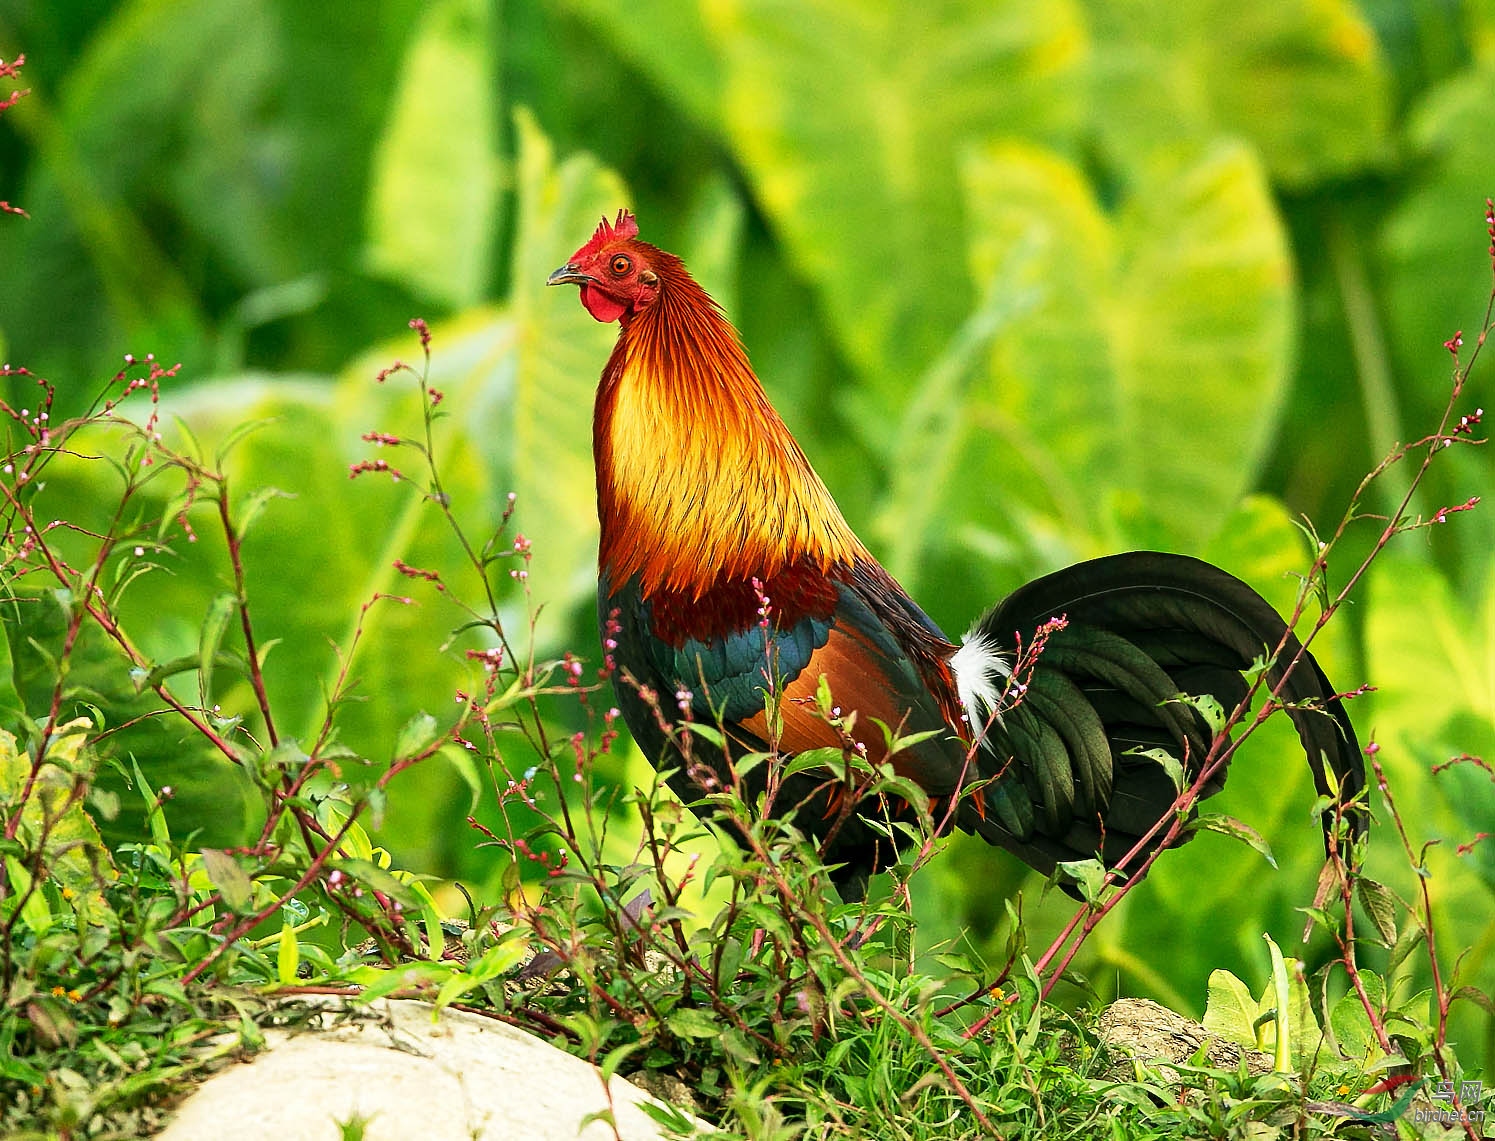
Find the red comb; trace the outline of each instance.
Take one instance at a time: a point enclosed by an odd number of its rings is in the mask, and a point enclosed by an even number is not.
[[[603,246],[616,239],[629,239],[637,237],[639,229],[634,215],[625,209],[619,209],[615,222],[609,222],[605,215],[601,220],[599,225],[588,242],[576,252],[571,260],[575,262],[598,252]]]

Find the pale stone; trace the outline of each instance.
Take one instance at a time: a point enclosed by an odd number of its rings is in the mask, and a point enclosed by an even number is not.
[[[1211,1033],[1204,1027],[1150,1000],[1129,998],[1116,1000],[1100,1016],[1098,1030],[1099,1039],[1113,1055],[1109,1075],[1113,1080],[1125,1080],[1133,1073],[1129,1058],[1151,1064],[1186,1064],[1204,1045],[1208,1064],[1225,1069],[1235,1069],[1245,1058],[1249,1072],[1260,1075],[1273,1069],[1270,1055],[1244,1049]]]
[[[340,1123],[362,1116],[366,1141],[648,1141],[669,1136],[638,1107],[650,1097],[619,1077],[608,1085],[618,1133],[603,1121],[579,1128],[585,1116],[608,1108],[608,1097],[597,1068],[505,1023],[460,1011],[444,1010],[433,1020],[433,1006],[409,1000],[378,1000],[362,1015],[326,1014],[323,1029],[267,1034],[268,1047],[246,1062],[221,1071],[193,1092],[158,1139],[165,1141],[341,1141]]]

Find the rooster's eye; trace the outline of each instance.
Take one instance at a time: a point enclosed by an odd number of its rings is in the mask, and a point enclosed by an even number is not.
[[[610,268],[614,275],[622,276],[629,272],[632,267],[631,259],[624,255],[619,254],[612,259]]]

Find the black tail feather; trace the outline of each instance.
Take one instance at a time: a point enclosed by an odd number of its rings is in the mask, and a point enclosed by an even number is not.
[[[1363,760],[1349,715],[1316,661],[1288,631],[1283,618],[1251,587],[1223,570],[1191,557],[1137,551],[1082,563],[1028,583],[995,607],[979,624],[980,633],[1012,650],[1052,617],[1064,616],[1068,625],[1051,635],[1034,672],[1032,687],[1042,698],[1023,701],[990,729],[986,776],[1004,770],[993,792],[1000,799],[1002,783],[1019,778],[1034,806],[1024,831],[1015,830],[995,815],[967,811],[961,823],[1048,873],[1058,862],[1091,858],[1099,852],[1111,867],[1172,807],[1178,792],[1165,765],[1132,750],[1161,748],[1177,759],[1188,780],[1196,778],[1209,752],[1211,733],[1199,713],[1170,697],[1212,695],[1229,715],[1249,691],[1242,672],[1276,654],[1265,680],[1296,726],[1319,793],[1340,798],[1353,836],[1362,833],[1368,820],[1362,805],[1351,805],[1365,787]],[[1223,768],[1203,791],[1210,795],[1224,783]],[[1108,745],[1103,757],[1095,743],[1097,727]]]

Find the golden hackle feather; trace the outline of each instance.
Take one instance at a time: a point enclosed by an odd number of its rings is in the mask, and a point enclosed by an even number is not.
[[[660,279],[659,299],[627,322],[599,387],[595,424],[602,537],[601,562],[615,583],[640,573],[645,597],[659,590],[682,591],[698,597],[718,581],[771,577],[789,564],[808,559],[824,571],[869,556],[766,396],[729,321],[674,257],[638,242]]]

